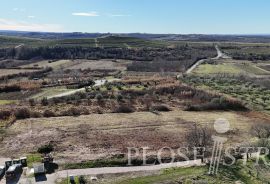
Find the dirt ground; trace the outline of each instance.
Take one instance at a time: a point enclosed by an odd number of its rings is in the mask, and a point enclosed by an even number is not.
[[[264,121],[253,115],[248,118],[249,114],[238,114],[234,112],[190,112],[178,111],[164,112],[158,115],[148,112],[138,112],[130,114],[95,114],[86,116],[74,117],[64,117],[50,118],[30,119],[18,121],[7,130],[7,135],[0,144],[0,155],[4,157],[19,156],[35,151],[42,145],[47,144],[51,142],[56,145],[55,156],[58,160],[78,162],[79,161],[103,158],[119,153],[127,153],[127,147],[149,147],[157,150],[162,147],[166,146],[177,148],[185,145],[185,136],[188,130],[192,127],[194,122],[205,124],[212,128],[215,120],[219,118],[224,118],[228,119],[231,125],[231,132],[225,136],[229,138],[229,144],[233,144],[236,142],[246,141],[250,137],[249,130],[253,123]]]

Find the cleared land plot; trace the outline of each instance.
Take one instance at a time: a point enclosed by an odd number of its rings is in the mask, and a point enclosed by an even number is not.
[[[73,60],[75,61],[69,60],[60,60],[52,62],[47,61],[49,60],[45,60],[35,63],[20,66],[23,68],[36,67],[41,68],[52,67],[54,70],[63,69],[80,70],[78,69],[86,70],[84,69],[101,70],[122,70],[120,71],[126,70],[128,64],[131,64],[132,61],[124,60],[114,60],[116,61],[108,60]]]
[[[43,61],[42,61],[30,64],[24,65],[21,66],[21,68],[37,67],[41,68],[52,67],[54,69],[58,69],[62,67],[66,67],[71,65],[74,64],[71,60],[61,60],[50,62],[52,61],[45,60]]]
[[[0,77],[6,76],[9,75],[24,73],[31,73],[39,70],[29,69],[0,69]]]
[[[204,75],[210,74],[227,73],[234,74],[238,74],[242,72],[242,70],[238,68],[238,67],[233,64],[229,63],[225,64],[220,64],[216,65],[208,64],[203,64],[199,66],[195,69],[194,73],[197,74],[206,74]]]
[[[56,147],[56,157],[60,159],[78,162],[78,161],[95,159],[108,156],[112,154],[121,152],[126,153],[128,147],[139,147],[148,146],[156,150],[162,147],[167,146],[176,148],[184,145],[186,132],[193,126],[193,122],[201,123],[212,127],[214,122],[217,118],[227,118],[230,122],[233,133],[226,136],[230,138],[230,143],[243,141],[250,137],[249,132],[250,126],[254,123],[262,120],[255,118],[249,118],[247,114],[242,115],[232,112],[196,112],[172,111],[158,115],[148,112],[141,112],[129,114],[95,114],[87,116],[31,119],[18,121],[6,130],[7,134],[0,145],[0,154],[9,156],[24,153],[34,152],[38,147],[51,141]]]
[[[127,66],[127,65],[131,63],[131,61],[123,60],[112,61],[110,60],[97,60],[99,61],[93,60],[76,60],[74,65],[70,67],[66,68],[67,69],[79,69],[86,70],[84,69],[101,70],[122,70],[120,71],[126,70]]]
[[[194,73],[196,74],[207,75],[223,73],[230,74],[234,74],[261,75],[270,75],[270,72],[259,67],[255,64],[248,61],[244,61],[228,60],[223,60],[219,61],[215,64],[204,64],[200,65],[195,69]]]

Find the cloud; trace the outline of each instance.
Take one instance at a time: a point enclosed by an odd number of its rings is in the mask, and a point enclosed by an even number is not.
[[[28,18],[35,18],[35,16],[29,15]]]
[[[63,30],[62,26],[61,25],[53,24],[39,24],[22,21],[17,21],[13,20],[5,19],[0,18],[0,30],[12,30],[29,31],[34,31],[51,32],[62,32]]]
[[[82,16],[91,17],[95,17],[99,16],[98,12],[81,12],[77,13],[72,13],[73,16]]]

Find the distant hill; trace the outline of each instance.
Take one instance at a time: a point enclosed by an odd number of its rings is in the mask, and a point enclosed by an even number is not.
[[[5,36],[23,37],[28,38],[51,39],[69,39],[92,38],[96,38],[113,36],[138,38],[152,40],[178,41],[185,41],[208,42],[206,41],[214,42],[216,41],[221,42],[225,41],[230,42],[249,42],[254,43],[252,42],[270,43],[270,35],[215,35],[193,34],[159,34],[137,33],[84,33],[80,32],[66,33],[41,32],[35,32],[13,31],[0,31],[0,35]]]

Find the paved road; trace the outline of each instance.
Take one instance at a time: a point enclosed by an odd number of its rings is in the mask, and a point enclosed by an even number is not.
[[[222,52],[217,45],[215,47],[217,51],[217,55],[214,59],[213,57],[212,60],[215,60],[223,58],[224,59],[229,59],[230,57],[223,53]],[[192,73],[193,70],[196,69],[196,68],[207,60],[209,59],[203,59],[196,62],[196,63],[189,68],[186,72],[186,74],[188,74]]]
[[[15,49],[17,49],[23,46],[24,46],[24,44],[20,44],[20,45],[15,46]]]

